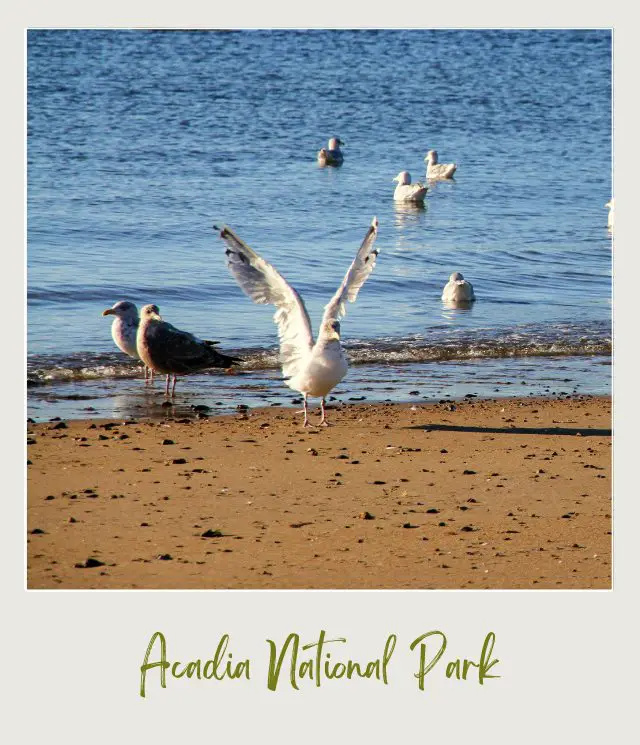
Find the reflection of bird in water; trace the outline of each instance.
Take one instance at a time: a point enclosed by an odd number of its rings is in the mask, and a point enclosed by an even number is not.
[[[317,153],[317,158],[319,165],[324,166],[330,165],[333,166],[338,166],[343,164],[343,154],[339,147],[345,144],[338,138],[334,137],[329,140],[327,148],[323,148]]]
[[[115,303],[112,307],[103,311],[102,316],[113,315],[114,317],[111,327],[111,332],[113,340],[120,350],[129,356],[135,359],[140,359],[137,349],[136,340],[139,322],[139,316],[137,307],[134,303],[127,301],[120,301]],[[145,365],[144,367],[145,379],[149,379],[153,380],[153,370]],[[157,306],[154,306],[158,312]]]
[[[325,308],[318,337],[314,344],[310,320],[303,300],[296,290],[288,284],[279,272],[256,253],[227,227],[220,230],[220,236],[227,244],[226,254],[229,268],[243,291],[256,303],[276,305],[275,317],[280,341],[280,356],[285,383],[291,388],[302,393],[304,402],[304,426],[309,426],[307,400],[309,396],[321,398],[321,425],[326,425],[325,397],[347,374],[348,364],[340,342],[340,320],[346,313],[345,302],[355,302],[360,289],[375,267],[378,251],[373,248],[377,234],[378,220],[374,218],[362,243],[340,286]]]
[[[402,171],[392,180],[398,183],[394,192],[394,200],[419,203],[423,203],[428,189],[423,183],[419,182],[412,184],[409,171]]]
[[[457,168],[457,164],[442,164],[438,162],[438,153],[434,150],[430,150],[424,159],[427,164],[427,179],[431,180],[442,179],[451,179],[453,176]]]
[[[402,228],[419,219],[427,210],[426,204],[422,202],[394,201],[394,209],[395,223],[398,228]]]
[[[137,350],[143,362],[158,373],[167,374],[165,394],[169,395],[170,376],[173,375],[173,384],[171,395],[174,395],[178,374],[187,374],[210,368],[228,368],[241,359],[225,355],[214,349],[215,342],[200,339],[191,333],[179,330],[169,323],[162,320],[155,305],[147,305],[142,308],[137,337]]]
[[[607,225],[610,230],[612,230],[614,226],[614,200],[613,197],[610,201],[605,204],[605,208],[609,208],[608,219]]]
[[[466,280],[460,272],[455,272],[451,274],[448,282],[443,289],[442,300],[448,304],[456,304],[456,307],[465,307],[462,305],[458,306],[457,304],[469,304],[476,299],[472,284]]]

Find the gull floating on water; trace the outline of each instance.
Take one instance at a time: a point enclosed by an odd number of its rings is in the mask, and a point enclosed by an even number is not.
[[[614,197],[609,202],[605,204],[605,207],[609,209],[607,225],[609,229],[613,229],[614,225]]]
[[[392,180],[398,182],[394,194],[394,201],[406,201],[418,203],[423,203],[428,190],[426,186],[420,182],[411,185],[411,177],[408,171],[402,171]]]
[[[457,168],[457,164],[442,164],[438,162],[438,153],[434,150],[429,150],[424,160],[427,164],[427,171],[426,175],[428,180],[447,179],[451,179],[453,176]]]
[[[137,351],[144,364],[159,373],[167,374],[165,394],[169,395],[170,376],[173,375],[173,384],[171,395],[174,395],[178,374],[187,374],[210,368],[228,368],[241,359],[225,355],[212,348],[217,342],[203,340],[188,332],[180,330],[162,319],[155,304],[142,307],[136,340]]]
[[[466,280],[460,272],[455,272],[450,275],[449,281],[445,286],[442,295],[442,300],[447,303],[467,303],[476,300],[472,284]]]
[[[318,152],[317,157],[318,163],[322,166],[330,165],[333,166],[338,166],[343,164],[343,154],[339,146],[346,144],[338,138],[334,137],[329,140],[327,148],[323,148]]]
[[[129,356],[135,359],[140,359],[136,345],[136,339],[139,322],[139,318],[137,306],[133,303],[128,301],[120,301],[115,303],[112,307],[103,311],[102,316],[113,315],[114,317],[111,327],[111,331],[112,337],[115,343],[120,350]],[[153,370],[145,365],[144,368],[145,376],[145,380],[149,378],[153,381]],[[156,310],[159,313],[157,306],[153,306]]]
[[[302,393],[304,402],[304,427],[309,426],[307,400],[309,396],[321,398],[321,425],[327,426],[325,404],[327,395],[347,374],[348,364],[340,342],[340,319],[346,314],[345,301],[355,302],[360,289],[375,267],[378,250],[373,248],[377,236],[378,220],[374,217],[365,237],[340,286],[325,308],[317,340],[314,342],[309,316],[302,298],[287,282],[274,267],[263,259],[228,228],[215,228],[227,245],[226,254],[229,268],[243,291],[256,303],[276,305],[274,320],[278,327],[280,343],[280,358],[285,382],[292,389]]]

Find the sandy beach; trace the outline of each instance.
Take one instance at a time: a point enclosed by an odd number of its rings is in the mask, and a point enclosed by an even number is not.
[[[292,409],[254,409],[231,416],[157,421],[55,421],[27,424],[27,588],[611,588],[611,400],[581,395],[574,398],[469,400],[455,403],[350,405],[328,410],[332,427],[303,429],[301,415]]]

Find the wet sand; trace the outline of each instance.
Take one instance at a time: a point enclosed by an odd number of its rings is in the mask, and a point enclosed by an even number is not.
[[[328,410],[332,427],[303,429],[301,416],[292,409],[253,409],[233,416],[155,421],[56,421],[27,425],[27,588],[611,588],[611,400],[584,396],[569,399],[509,399],[421,405],[351,405]]]

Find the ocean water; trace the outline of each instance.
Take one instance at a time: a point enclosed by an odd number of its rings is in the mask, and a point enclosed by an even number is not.
[[[337,289],[374,215],[379,218],[378,264],[342,323],[343,341],[354,366],[334,394],[335,400],[434,400],[464,396],[610,392],[612,241],[604,205],[612,196],[611,33],[606,30],[153,31],[133,30],[31,30],[27,38],[28,412],[33,418],[150,415],[163,411],[163,385],[144,386],[138,365],[115,348],[103,310],[122,299],[159,305],[164,318],[179,327],[221,342],[221,348],[246,359],[237,376],[214,371],[178,380],[175,412],[197,404],[228,412],[238,405],[289,405],[297,396],[280,381],[273,307],[254,305],[241,291],[225,265],[224,245],[211,226],[227,224],[276,267],[303,296],[316,329],[324,305]],[[459,164],[454,181],[432,183],[423,210],[394,204],[392,179],[401,169],[424,181],[426,150],[437,149],[441,161]],[[447,309],[439,298],[451,272],[460,271],[473,283],[478,299],[468,311]],[[341,168],[319,168],[315,154],[334,134],[346,142]]]

